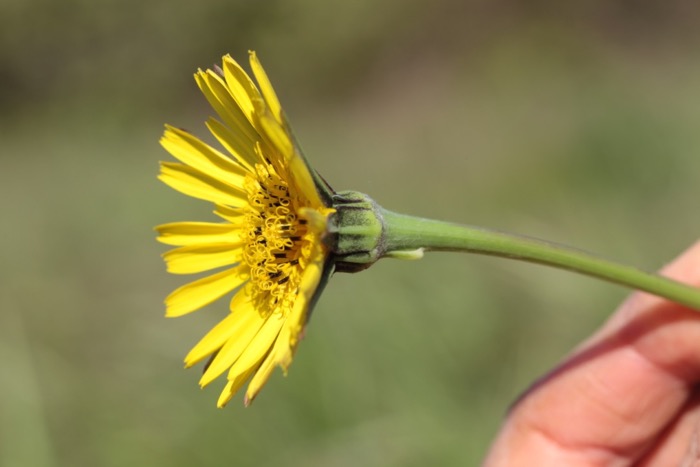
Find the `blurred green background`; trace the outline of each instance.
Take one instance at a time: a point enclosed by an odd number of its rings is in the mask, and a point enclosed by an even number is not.
[[[4,369],[0,389],[0,466],[355,466],[477,465],[512,400],[603,321],[628,292],[614,286],[537,266],[475,256],[435,254],[413,264],[387,260],[358,275],[335,275],[321,300],[287,379],[278,371],[252,407],[243,409],[239,395],[225,411],[214,408],[222,383],[198,390],[199,369],[182,371],[181,358],[203,333],[227,312],[225,300],[183,319],[164,320],[162,298],[185,279],[166,275],[152,228],[158,223],[209,218],[210,206],[171,191],[156,180],[157,162],[169,156],[156,144],[166,121],[205,137],[203,122],[212,113],[191,78],[196,68],[214,65],[225,52],[245,62],[247,49],[257,49],[312,163],[336,189],[363,190],[392,210],[512,231],[571,244],[648,269],[656,269],[698,238],[700,218],[697,213],[700,141],[700,4],[694,2],[415,0],[328,2],[309,0],[254,2],[215,0],[201,2],[114,0],[1,0],[0,5],[0,233],[0,351]]]

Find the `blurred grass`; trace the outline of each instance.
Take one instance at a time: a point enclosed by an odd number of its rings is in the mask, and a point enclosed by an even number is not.
[[[207,218],[210,207],[172,192],[156,182],[157,161],[168,156],[156,145],[165,121],[205,135],[202,121],[210,115],[190,76],[228,51],[243,61],[245,49],[256,48],[274,81],[310,160],[335,188],[363,190],[392,210],[524,233],[578,246],[648,269],[656,269],[696,239],[700,224],[696,214],[700,108],[700,68],[697,59],[696,9],[672,2],[663,10],[596,2],[568,9],[551,1],[527,9],[517,3],[355,2],[338,8],[309,0],[252,7],[248,3],[208,1],[190,12],[191,4],[65,1],[59,17],[54,3],[35,1],[3,3],[0,82],[0,211],[3,215],[0,281],[0,348],[6,371],[0,390],[0,465],[242,465],[365,466],[470,465],[481,459],[510,402],[604,320],[627,292],[616,287],[565,273],[489,258],[437,254],[411,264],[387,260],[360,275],[335,275],[321,300],[287,379],[276,373],[255,405],[243,411],[238,397],[224,412],[214,409],[218,386],[199,392],[197,370],[181,371],[181,357],[226,310],[225,302],[180,320],[163,320],[162,298],[184,279],[165,275],[151,228],[161,222]],[[32,36],[24,28],[32,19],[43,28]]]

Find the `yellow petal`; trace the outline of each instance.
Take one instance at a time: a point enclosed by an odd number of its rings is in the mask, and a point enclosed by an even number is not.
[[[210,355],[220,349],[235,329],[239,326],[240,316],[229,313],[225,318],[218,323],[189,351],[184,360],[186,369],[194,365]]]
[[[245,215],[246,211],[245,207],[234,207],[222,205],[217,205],[214,214],[233,224],[237,225],[245,221]]]
[[[287,317],[283,327],[279,334],[272,350],[262,363],[247,388],[244,404],[249,405],[259,392],[270,377],[275,367],[280,366],[286,371],[292,361],[293,355],[301,333],[304,327],[309,306],[319,283],[322,273],[323,262],[316,259],[308,265],[304,272],[297,296],[292,311]]]
[[[214,274],[185,285],[172,292],[165,300],[166,308],[166,316],[171,317],[181,316],[203,307],[235,289],[247,280],[247,272],[248,268],[245,264],[237,267]]]
[[[228,381],[217,402],[217,407],[222,408],[226,405],[235,394],[255,371],[257,367],[253,367],[248,370],[242,373],[233,379]]]
[[[254,307],[250,302],[248,306],[240,307],[231,313],[238,316],[238,324],[232,331],[230,335],[200,379],[200,386],[204,387],[230,368],[236,361],[258,333],[266,321]]]
[[[228,223],[186,222],[182,222],[170,223],[157,226],[156,229],[159,234],[158,241],[165,244],[177,246],[197,245],[217,243],[218,244],[223,243],[238,244],[241,240],[241,228],[240,218],[236,224]]]
[[[321,199],[311,175],[310,170],[304,158],[298,151],[298,149],[294,144],[292,137],[285,128],[276,121],[267,113],[259,114],[259,121],[261,130],[267,142],[278,151],[283,158],[284,164],[287,168],[288,175],[294,185],[314,207],[319,207],[323,206]]]
[[[214,118],[207,119],[206,125],[209,130],[226,150],[235,157],[238,162],[245,166],[248,170],[253,171],[258,159],[254,151],[253,146],[249,141],[238,132],[233,131],[223,124]]]
[[[197,138],[182,130],[166,125],[166,129],[160,143],[169,153],[182,162],[225,183],[235,186],[242,186],[244,180],[248,170]]]
[[[210,70],[205,72],[200,70],[195,75],[195,80],[205,96],[217,113],[228,126],[234,131],[238,132],[248,141],[248,145],[252,145],[257,139],[257,132],[248,118],[236,102],[226,84],[217,74]]]
[[[213,178],[193,168],[183,164],[167,162],[161,162],[161,173],[158,178],[172,188],[189,196],[220,204],[236,206],[241,206],[247,203],[247,196],[241,188],[231,186]]]
[[[235,378],[252,367],[258,365],[270,351],[273,344],[285,320],[275,313],[266,319],[262,327],[252,340],[247,345],[238,359],[233,365],[229,371],[228,378],[230,380]]]
[[[255,85],[244,70],[240,66],[230,55],[223,56],[223,67],[226,83],[233,97],[242,111],[247,117],[252,125],[254,121],[253,117],[254,109],[253,102],[261,98],[258,90]]]
[[[290,314],[287,318],[290,331],[290,336],[291,346],[295,347],[305,325],[308,311],[323,273],[324,258],[319,244],[314,247],[316,251],[304,271],[299,287],[299,291]]]
[[[282,108],[270,81],[254,51],[249,51],[250,64],[261,91],[266,103],[272,114],[279,124],[283,125]]]
[[[267,140],[279,153],[283,158],[286,163],[293,155],[293,144],[289,133],[268,113],[263,113],[259,115],[259,123],[263,134]]]
[[[243,250],[240,244],[221,244],[193,245],[185,246],[171,250],[162,255],[166,263],[168,272],[175,274],[193,274],[221,267],[235,264],[240,262],[243,256]]]
[[[259,367],[248,386],[244,402],[246,406],[250,404],[268,380],[276,366],[288,367],[292,360],[293,350],[290,345],[290,331],[286,324],[281,331],[276,341],[272,350]]]
[[[240,327],[242,318],[247,316],[243,308],[251,304],[248,294],[242,289],[232,297],[230,309],[236,311],[236,313],[230,313],[204,336],[190,351],[185,358],[185,363],[186,367],[191,367],[211,354],[220,349],[236,330]]]
[[[310,203],[315,208],[319,208],[325,206],[319,194],[308,167],[303,157],[295,151],[294,154],[288,162],[290,176],[294,185]]]

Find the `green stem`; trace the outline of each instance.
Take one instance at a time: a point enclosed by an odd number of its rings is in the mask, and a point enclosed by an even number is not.
[[[591,255],[585,252],[568,247],[536,239],[499,232],[481,228],[459,225],[398,214],[380,208],[385,230],[384,235],[384,251],[387,256],[394,254],[400,257],[402,252],[422,249],[430,251],[457,251],[504,257],[542,264],[572,271],[657,295],[700,311],[700,290],[658,275],[652,274]]]

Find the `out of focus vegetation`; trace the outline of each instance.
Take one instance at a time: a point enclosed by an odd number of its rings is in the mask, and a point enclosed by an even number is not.
[[[335,2],[305,0],[256,2],[213,0],[201,2],[113,0],[4,0],[0,5],[0,206],[2,220],[0,255],[0,350],[4,369],[0,389],[0,466],[217,466],[221,465],[350,466],[474,465],[482,457],[510,402],[604,320],[626,293],[617,287],[561,272],[489,258],[436,254],[414,264],[386,260],[360,275],[335,275],[321,300],[287,379],[276,373],[254,405],[244,411],[239,397],[223,412],[214,408],[219,386],[199,392],[197,370],[181,371],[181,357],[228,309],[225,300],[182,320],[164,320],[162,298],[185,279],[166,275],[151,228],[159,222],[206,219],[210,207],[177,194],[156,182],[157,160],[169,157],[156,145],[165,121],[205,135],[203,120],[211,114],[192,79],[193,70],[216,63],[225,52],[245,62],[247,49],[258,50],[311,161],[335,188],[363,190],[392,210],[513,231],[576,245],[648,269],[657,268],[699,237],[698,188],[700,177],[700,4],[692,2],[406,0]]]

